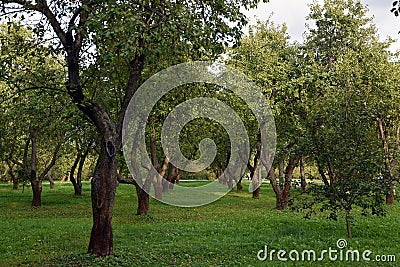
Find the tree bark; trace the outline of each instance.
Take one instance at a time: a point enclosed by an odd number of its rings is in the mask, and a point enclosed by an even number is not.
[[[258,188],[254,190],[252,194],[252,198],[257,199],[259,199],[260,187],[258,187]]]
[[[137,193],[138,201],[138,207],[136,215],[147,215],[149,212],[149,194],[147,193],[150,189],[152,177],[152,176],[156,174],[152,174],[150,169],[149,168],[149,173],[142,188],[137,184],[136,185],[135,184]]]
[[[158,200],[162,200],[163,186],[164,177],[169,164],[169,160],[166,156],[165,158],[162,167],[158,169],[158,175],[155,175],[153,179],[153,183],[155,191],[155,198]]]
[[[73,184],[74,190],[74,195],[77,196],[81,196],[81,189],[80,189],[76,180],[74,177],[76,168],[80,160],[81,156],[79,153],[78,154],[72,166],[71,167],[70,172],[70,176],[69,178],[72,184]]]
[[[260,158],[261,152],[261,141],[258,141],[256,145],[256,153],[254,157],[253,164],[252,166],[249,159],[248,163],[247,161],[247,166],[250,172],[250,178],[252,183],[252,187],[253,191],[252,196],[253,198],[258,199],[259,198],[260,186],[259,181],[261,181],[261,179],[257,179],[261,174],[261,170],[258,170],[258,162]]]
[[[390,135],[386,136],[383,122],[380,117],[375,117],[378,124],[378,128],[383,148],[385,158],[384,159],[384,164],[386,173],[383,176],[385,182],[390,184],[390,189],[386,195],[386,204],[391,206],[394,202],[395,192],[395,187],[393,184],[393,172],[397,164],[397,158],[394,156],[391,160],[390,157],[388,139],[390,139]],[[398,151],[400,138],[400,126],[398,126],[396,132],[396,138],[394,148],[392,153],[395,155]]]
[[[252,178],[252,182],[253,190],[252,197],[255,199],[259,199],[260,190],[261,184],[260,185],[261,177],[261,169],[257,169],[254,173]],[[254,189],[255,188],[257,189]]]
[[[15,166],[8,161],[7,162],[8,168],[8,172],[11,178],[13,185],[13,190],[17,190],[19,185],[19,182],[13,171],[13,168]]]
[[[169,189],[173,189],[173,183],[175,182],[175,178],[177,174],[176,170],[178,169],[174,166],[175,165],[169,164],[168,173],[166,180],[163,183],[163,192],[168,192]]]
[[[275,172],[275,168],[271,167],[268,174],[270,181],[276,197],[276,209],[278,210],[282,210],[286,209],[288,204],[291,185],[291,179],[293,175],[293,172],[297,163],[299,159],[299,156],[298,158],[290,160],[287,167],[286,166],[285,174],[285,178],[283,187],[280,187],[277,180]]]
[[[92,211],[93,215],[93,225],[89,245],[88,252],[100,256],[113,255],[113,242],[112,219],[112,212],[114,204],[115,194],[117,184],[116,175],[117,164],[114,144],[111,140],[107,140],[103,145],[99,156],[91,184]]]
[[[271,167],[268,174],[270,181],[276,197],[276,208],[277,210],[281,210],[285,209],[284,205],[281,205],[284,203],[282,195],[282,190],[276,178],[275,169],[272,167]]]
[[[85,151],[83,155],[80,158],[78,167],[76,185],[77,183],[77,191],[75,191],[75,195],[77,196],[81,196],[82,194],[82,173],[84,165],[85,162],[89,152],[90,148],[89,146]]]
[[[179,184],[179,176],[180,178],[179,169],[177,167],[173,166],[174,167],[173,171],[173,175],[170,181],[169,188],[170,189],[172,190],[174,188],[174,184]]]
[[[237,185],[237,193],[242,193],[243,188],[242,183],[242,178],[244,177],[241,177],[238,182]]]
[[[32,207],[40,207],[41,205],[41,201],[42,185],[42,181],[40,180],[36,180],[36,174],[32,174],[32,177],[33,175],[35,179],[33,180],[31,180],[31,185],[33,194],[32,203],[31,202]]]
[[[228,189],[231,190],[233,189],[233,180],[231,176],[230,175],[227,181]]]
[[[29,179],[30,180],[33,193],[33,196],[31,205],[34,207],[40,207],[41,205],[41,201],[42,183],[41,179],[38,179],[36,171],[37,163],[37,157],[36,134],[35,130],[32,129],[30,134],[31,144],[32,144],[31,151],[31,169]]]
[[[285,182],[284,164],[284,161],[285,157],[282,155],[279,161],[279,167],[278,165],[279,175],[279,186],[283,186]]]
[[[17,190],[19,186],[19,184],[18,180],[14,178],[12,181],[13,183],[13,190]]]
[[[386,204],[388,205],[392,205],[394,204],[395,196],[395,188],[396,188],[394,184],[392,184],[390,190],[388,194],[386,194]]]
[[[306,192],[306,184],[305,171],[304,162],[304,158],[303,156],[300,160],[300,171],[301,187],[301,192]]]
[[[160,166],[159,161],[157,155],[156,146],[156,142],[155,129],[153,126],[153,134],[150,139],[150,149],[153,167],[157,170],[158,174],[159,175],[154,175],[153,179],[153,183],[155,195],[156,200],[162,200],[163,186],[164,177],[167,170],[169,164],[169,160],[168,157],[165,157],[162,166]]]
[[[49,171],[47,175],[46,175],[48,180],[49,180],[50,185],[50,189],[54,189],[55,185],[54,180],[52,179],[50,171]]]
[[[352,236],[351,227],[351,223],[350,210],[346,210],[346,217],[345,215],[346,223],[346,227],[348,238],[350,238],[351,240]]]
[[[138,202],[138,206],[136,215],[147,215],[149,211],[149,196],[146,191],[145,192],[141,187],[137,188]]]
[[[51,176],[51,171],[49,168],[49,170],[45,176],[46,176],[50,184],[50,189],[54,189],[55,185],[53,178]],[[48,161],[44,161],[45,168],[48,168],[50,159]]]

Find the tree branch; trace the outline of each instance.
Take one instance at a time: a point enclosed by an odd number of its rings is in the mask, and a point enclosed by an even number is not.
[[[33,6],[33,10],[35,10],[43,14],[48,20],[54,31],[60,40],[65,49],[67,46],[66,34],[62,29],[60,22],[57,19],[55,15],[49,8],[46,0],[39,0],[35,6]]]
[[[57,157],[57,155],[61,147],[62,143],[62,141],[60,141],[57,145],[55,149],[52,154],[50,163],[47,166],[40,175],[39,178],[39,180],[43,180],[44,178],[50,170],[55,164]]]

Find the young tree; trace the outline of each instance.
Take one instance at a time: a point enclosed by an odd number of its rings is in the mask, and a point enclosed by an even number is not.
[[[307,119],[307,128],[312,146],[312,154],[323,182],[323,186],[315,184],[307,190],[313,194],[313,199],[306,199],[306,203],[302,208],[308,209],[307,217],[318,210],[330,210],[330,218],[337,220],[339,213],[344,212],[348,237],[352,238],[351,225],[351,215],[355,206],[361,207],[364,215],[370,210],[373,214],[384,215],[382,191],[385,191],[378,179],[382,170],[382,161],[383,155],[377,133],[377,129],[374,117],[374,102],[377,87],[372,80],[378,77],[372,72],[380,72],[381,64],[389,64],[376,56],[387,54],[385,50],[386,45],[379,42],[375,27],[371,24],[371,19],[366,16],[367,9],[357,0],[343,0],[337,1],[325,0],[323,4],[315,4],[311,6],[311,12],[309,16],[315,23],[316,28],[310,28],[308,32],[303,55],[304,63],[308,66],[303,68],[304,86],[309,101]],[[388,90],[381,84],[381,90]]]

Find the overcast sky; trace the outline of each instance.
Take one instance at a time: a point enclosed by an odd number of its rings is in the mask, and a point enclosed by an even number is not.
[[[270,0],[270,3],[260,3],[257,9],[245,12],[251,22],[255,22],[257,18],[263,20],[267,20],[269,16],[273,13],[271,18],[276,23],[280,24],[287,23],[288,31],[293,40],[302,41],[302,35],[305,30],[306,19],[305,18],[309,13],[309,9],[308,4],[312,4],[313,0]],[[397,40],[390,49],[395,50],[400,49],[400,36],[398,33],[400,30],[400,17],[395,17],[390,11],[393,0],[361,0],[362,3],[368,5],[369,11],[369,16],[374,18],[374,22],[378,29],[381,39],[385,39],[388,35]],[[322,0],[318,2],[323,2]]]

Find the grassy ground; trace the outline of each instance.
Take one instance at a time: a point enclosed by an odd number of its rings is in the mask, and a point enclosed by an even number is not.
[[[135,216],[137,202],[134,186],[120,185],[117,190],[113,220],[115,256],[96,259],[86,253],[91,228],[90,187],[89,183],[84,183],[83,197],[73,197],[73,187],[68,183],[61,184],[57,183],[55,189],[50,190],[46,184],[43,190],[42,207],[37,209],[30,208],[31,192],[28,187],[23,194],[20,190],[12,190],[12,185],[0,184],[0,266],[190,266],[400,266],[400,260],[400,207],[399,202],[388,208],[388,214],[385,218],[355,216],[353,227],[353,240],[348,240],[348,246],[343,250],[343,254],[348,249],[363,251],[372,250],[370,258],[374,259],[376,255],[396,255],[396,262],[386,263],[374,261],[366,262],[361,259],[360,262],[330,261],[327,254],[323,262],[301,261],[279,262],[275,252],[273,260],[258,261],[256,253],[267,245],[269,249],[292,251],[315,250],[318,258],[322,250],[337,249],[336,243],[339,238],[347,238],[344,221],[333,222],[326,219],[325,215],[318,215],[309,220],[303,219],[301,214],[288,211],[275,211],[273,193],[269,185],[263,185],[260,199],[255,201],[247,191],[239,194],[233,192],[214,203],[199,208],[183,208],[173,207],[151,200],[150,207],[151,216]]]

